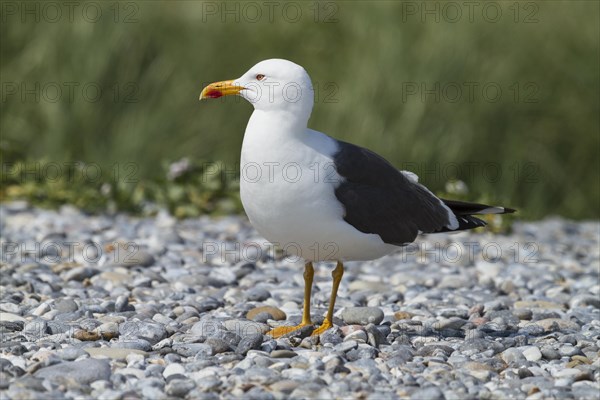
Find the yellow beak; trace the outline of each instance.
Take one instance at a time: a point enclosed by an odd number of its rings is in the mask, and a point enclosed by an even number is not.
[[[199,100],[210,98],[218,98],[224,96],[231,95],[235,95],[239,94],[241,90],[246,89],[242,86],[235,85],[233,80],[227,80],[229,81],[224,81],[212,83],[205,87],[202,91],[200,95]]]

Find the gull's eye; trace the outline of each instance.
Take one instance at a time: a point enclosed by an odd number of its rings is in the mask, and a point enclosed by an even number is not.
[[[262,81],[265,77],[266,76],[262,74],[258,74],[257,73],[256,78],[258,81]]]

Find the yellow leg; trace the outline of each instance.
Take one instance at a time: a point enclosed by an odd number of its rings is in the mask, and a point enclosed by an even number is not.
[[[333,326],[332,320],[333,318],[333,313],[338,290],[344,271],[342,262],[338,261],[336,268],[332,271],[333,283],[332,290],[327,314],[321,326],[317,329],[310,335],[315,336],[322,334]]]
[[[311,294],[314,274],[314,270],[312,262],[305,263],[304,279],[305,283],[304,300],[302,320],[300,324],[296,326],[280,326],[273,329],[266,333],[266,334],[276,338],[283,336],[307,326],[312,325],[310,314],[310,308]]]

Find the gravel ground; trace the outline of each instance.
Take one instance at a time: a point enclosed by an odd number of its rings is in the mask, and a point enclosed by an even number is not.
[[[127,216],[88,216],[69,206],[54,212],[32,208],[21,202],[0,205],[2,253],[0,315],[0,387],[2,399],[84,398],[111,399],[132,398],[365,398],[456,399],[557,398],[598,399],[600,388],[600,287],[599,282],[600,224],[596,222],[576,223],[558,219],[516,224],[511,235],[494,235],[488,232],[430,235],[398,253],[372,262],[347,263],[336,306],[336,327],[319,337],[300,335],[275,340],[263,334],[270,326],[299,321],[303,296],[302,263],[273,251],[242,217],[177,221],[165,214],[143,220]],[[332,265],[317,265],[313,295],[313,319],[322,319],[329,298]]]

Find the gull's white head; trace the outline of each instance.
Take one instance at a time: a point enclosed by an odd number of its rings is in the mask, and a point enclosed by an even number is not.
[[[311,80],[304,68],[290,61],[282,59],[269,59],[258,63],[237,79],[212,83],[204,88],[201,93],[200,99],[215,98],[233,94],[238,95],[252,103],[255,109],[268,112],[275,111],[291,112],[297,115],[309,117],[314,103],[314,93]]]

